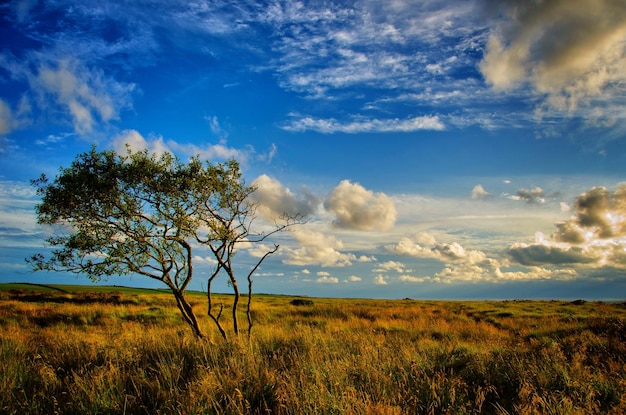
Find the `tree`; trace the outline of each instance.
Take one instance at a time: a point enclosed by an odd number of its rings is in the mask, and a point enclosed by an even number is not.
[[[50,255],[37,254],[28,259],[34,270],[65,271],[86,275],[94,281],[113,275],[138,274],[163,282],[171,291],[183,318],[197,337],[204,337],[192,307],[184,295],[194,275],[194,246],[207,247],[217,262],[207,282],[208,314],[226,340],[227,334],[220,320],[222,308],[216,313],[211,290],[213,280],[225,273],[233,290],[233,332],[239,334],[237,314],[240,293],[233,260],[241,244],[260,243],[273,234],[297,222],[298,218],[286,218],[264,233],[252,233],[251,228],[256,216],[256,205],[249,198],[256,188],[244,184],[237,161],[216,164],[202,163],[196,155],[186,164],[167,152],[159,157],[146,151],[119,155],[112,151],[97,151],[93,148],[89,152],[78,155],[69,168],[61,168],[59,175],[52,182],[44,175],[32,182],[42,199],[36,210],[39,224],[53,225],[56,234],[46,240],[52,248]],[[249,291],[247,309],[249,334],[252,326],[250,307],[252,296],[252,275],[266,258],[277,251],[279,245],[274,245],[254,265],[248,275]]]

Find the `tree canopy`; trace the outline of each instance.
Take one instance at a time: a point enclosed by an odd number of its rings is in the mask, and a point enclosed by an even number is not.
[[[46,242],[53,248],[48,255],[38,254],[28,259],[35,270],[57,270],[85,274],[95,281],[112,275],[138,274],[163,282],[172,292],[184,319],[198,338],[203,335],[193,310],[184,294],[194,275],[194,247],[209,249],[216,262],[207,282],[208,313],[225,339],[226,332],[220,321],[221,309],[216,314],[212,301],[211,284],[217,276],[225,274],[233,290],[233,331],[238,334],[237,310],[240,294],[233,263],[234,255],[241,243],[260,243],[269,236],[297,222],[298,218],[285,218],[268,232],[252,233],[251,228],[256,216],[256,206],[249,197],[256,189],[245,184],[237,162],[233,160],[223,163],[202,162],[197,156],[185,163],[167,152],[159,156],[143,151],[119,155],[112,151],[97,151],[94,147],[88,152],[78,155],[69,168],[61,168],[59,175],[52,182],[44,175],[33,181],[41,200],[36,209],[39,224],[53,225],[54,233]],[[279,247],[275,245],[249,270],[248,321],[251,329],[250,304],[252,296],[252,275],[265,259]]]

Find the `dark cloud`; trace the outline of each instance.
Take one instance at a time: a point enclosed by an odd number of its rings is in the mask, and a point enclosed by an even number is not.
[[[510,257],[516,262],[522,265],[530,266],[559,265],[592,264],[598,260],[598,256],[589,256],[589,253],[578,247],[561,247],[542,244],[527,245],[523,244],[519,244],[509,248],[507,252]]]
[[[604,239],[616,236],[626,236],[626,185],[622,185],[612,192],[603,187],[595,187],[580,196],[577,200],[574,206],[577,213],[575,221],[580,226],[594,231],[598,237]]]
[[[539,187],[535,187],[531,189],[527,189],[523,188],[518,190],[515,195],[509,196],[510,199],[517,200],[525,201],[528,203],[538,203],[540,204],[545,202],[545,193],[543,189]]]
[[[517,86],[530,84],[537,93],[547,97],[546,105],[551,108],[571,112],[582,106],[595,102],[595,111],[601,111],[601,103],[607,104],[611,97],[619,97],[624,91],[626,56],[624,41],[626,34],[626,8],[623,0],[542,0],[538,1],[516,0],[495,1],[487,0],[485,4],[491,15],[499,19],[499,24],[490,36],[480,68],[488,83],[501,90],[513,89]]]
[[[555,225],[557,229],[552,236],[555,241],[559,242],[563,242],[571,244],[581,244],[585,242],[585,238],[582,230],[570,221],[566,222],[558,223]]]
[[[508,248],[507,253],[514,262],[528,266],[541,266],[545,265],[564,266],[583,266],[595,268],[605,267],[623,269],[626,265],[626,189],[626,185],[622,185],[611,191],[604,187],[595,187],[580,195],[574,203],[574,213],[570,219],[556,224],[556,231],[552,234],[551,239],[544,239],[542,234],[538,234],[537,241],[533,244],[516,244]]]

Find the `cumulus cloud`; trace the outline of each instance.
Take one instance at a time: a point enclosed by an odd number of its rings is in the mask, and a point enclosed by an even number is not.
[[[538,187],[533,187],[535,188],[527,189],[523,188],[518,190],[515,195],[509,195],[508,198],[512,200],[524,201],[531,204],[535,203],[538,204],[542,204],[546,202],[545,196],[545,192],[542,188]]]
[[[473,200],[477,200],[484,199],[490,196],[491,194],[485,190],[483,186],[481,184],[477,184],[472,190],[471,197]]]
[[[507,252],[514,262],[524,265],[550,265],[564,267],[592,268],[605,267],[620,269],[626,268],[624,260],[626,249],[626,185],[621,185],[612,191],[604,187],[595,187],[580,195],[576,200],[573,207],[573,215],[566,221],[554,224],[556,229],[549,239],[542,234],[537,232],[535,242],[530,244],[522,243],[511,245]]]
[[[374,279],[374,284],[377,285],[388,285],[388,283],[384,276],[380,275],[377,275]]]
[[[429,248],[424,247],[420,244],[416,243],[408,237],[402,237],[396,245],[395,245],[388,248],[398,255],[408,256],[419,257],[431,257],[432,253]]]
[[[147,150],[152,153],[160,155],[166,152],[186,157],[199,156],[201,160],[207,160],[213,162],[234,159],[243,164],[245,164],[255,154],[254,149],[250,147],[244,150],[229,147],[225,141],[215,144],[208,144],[204,146],[199,146],[191,144],[182,144],[173,140],[166,140],[161,136],[151,136],[147,138],[137,131],[132,130],[125,130],[118,134],[110,141],[110,145],[114,150],[120,154],[126,154],[127,148],[132,152]]]
[[[295,248],[287,248],[286,253],[287,257],[283,262],[290,265],[320,265],[326,267],[334,266],[341,267],[351,265],[356,259],[356,255],[349,253],[342,253],[343,243],[332,236],[328,236],[302,226],[291,230],[292,234],[301,247]]]
[[[438,243],[432,238],[427,239],[421,235],[422,240],[430,240],[431,244],[426,246],[407,237],[401,238],[398,243],[387,247],[390,251],[399,255],[420,258],[427,258],[438,259],[444,262],[462,261],[477,264],[488,260],[486,256],[482,251],[472,250],[465,250],[458,242],[448,243]]]
[[[330,134],[338,132],[354,134],[359,133],[382,132],[411,132],[421,130],[444,130],[445,126],[438,116],[421,116],[405,119],[358,119],[350,121],[339,121],[333,118],[327,119],[321,119],[306,116],[294,119],[282,126],[283,130],[294,132],[315,131],[326,134]]]
[[[427,277],[416,277],[409,275],[403,275],[399,277],[398,276],[398,281],[402,282],[417,283],[422,283],[427,281],[430,279]]]
[[[324,206],[327,210],[333,212],[336,218],[334,224],[339,227],[351,229],[366,230],[386,230],[392,227],[395,223],[397,214],[393,201],[383,193],[375,193],[366,189],[358,183],[352,183],[348,180],[344,180],[336,187],[326,199]]]
[[[225,140],[221,140],[219,143],[213,144],[208,144],[204,146],[199,146],[191,144],[182,144],[175,141],[168,141],[168,145],[172,150],[174,152],[190,156],[197,155],[204,160],[208,160],[212,162],[234,159],[243,164],[246,164],[254,152],[252,148],[245,150],[243,150],[228,146]]]
[[[413,270],[406,269],[403,263],[396,261],[387,261],[377,265],[377,267],[372,271],[376,272],[380,272],[395,271],[399,273],[411,272]]]
[[[263,243],[257,242],[250,242],[246,241],[241,243],[240,246],[241,249],[245,249],[248,254],[253,257],[260,258],[264,256],[269,252],[275,249],[275,246],[271,246]]]
[[[506,90],[524,83],[530,83],[537,93],[548,95],[548,105],[559,110],[574,110],[581,103],[589,103],[592,99],[600,97],[626,80],[626,50],[623,45],[626,34],[626,8],[622,2],[611,0],[562,0],[540,1],[509,0],[505,1],[487,1],[488,8],[504,18],[500,25],[490,36],[484,58],[480,65],[480,69],[488,82],[497,89]]]
[[[433,283],[476,282],[486,281],[491,282],[498,282],[510,280],[555,279],[571,278],[571,272],[563,272],[559,273],[550,271],[538,266],[533,266],[531,270],[521,271],[512,271],[504,270],[506,262],[490,257],[482,251],[466,249],[457,242],[447,243],[439,243],[427,235],[420,235],[417,241],[407,237],[401,238],[397,244],[386,247],[391,251],[399,255],[421,258],[437,259],[443,263],[443,270],[428,276],[415,276],[408,274],[411,270],[398,277],[398,281],[408,283],[422,283],[429,282]],[[428,246],[418,241],[430,242]]]
[[[580,195],[576,200],[573,207],[574,215],[567,221],[555,224],[556,230],[552,236],[555,241],[571,244],[581,244],[626,237],[626,185],[622,185],[612,191],[604,187],[595,187]]]
[[[508,253],[515,262],[524,265],[578,265],[595,263],[600,259],[599,252],[591,247],[582,247],[565,244],[554,243],[544,239],[542,234],[538,233],[535,244],[518,243],[509,247]]]
[[[373,256],[361,255],[357,258],[357,261],[363,263],[367,262],[371,262],[376,261],[376,257]]]
[[[258,212],[267,218],[273,219],[286,215],[293,217],[297,215],[308,216],[316,211],[320,203],[319,199],[305,188],[302,188],[299,194],[295,194],[288,188],[283,186],[279,181],[264,174],[255,179],[251,184],[257,189],[252,195],[253,200],[259,203]]]
[[[202,264],[217,265],[218,263],[217,259],[216,259],[212,256],[202,256],[196,255],[193,257],[193,261],[198,264]]]
[[[388,250],[398,255],[439,260],[444,264],[442,270],[427,276],[416,276],[404,271],[397,281],[407,283],[442,283],[487,281],[492,282],[534,280],[570,280],[589,276],[591,272],[601,272],[604,277],[622,275],[626,265],[626,185],[620,185],[614,190],[598,187],[591,188],[577,198],[570,209],[572,215],[568,220],[556,223],[554,233],[548,237],[540,232],[536,233],[534,243],[514,243],[504,250],[505,257],[493,257],[482,251],[467,249],[457,242],[445,243],[437,242],[432,235],[423,233],[412,238],[406,237],[400,238],[396,244],[387,246]],[[519,200],[533,201],[543,193],[533,189],[518,192]]]
[[[582,228],[592,232],[593,237],[604,239],[622,236],[626,236],[626,184],[618,187],[615,191],[611,191],[604,187],[595,187],[579,196],[575,203],[574,207],[576,214],[574,221]]]
[[[340,280],[336,277],[331,276],[328,272],[321,271],[317,273],[318,277],[315,281],[319,283],[334,284],[338,284]]]
[[[116,152],[123,155],[127,153],[128,150],[132,152],[140,152],[146,150],[157,155],[160,155],[171,151],[163,139],[163,137],[154,137],[150,139],[146,139],[137,130],[125,130],[113,137],[111,141],[111,145]]]
[[[422,282],[450,283],[461,282],[471,283],[486,282],[496,283],[508,281],[554,280],[571,280],[577,277],[577,272],[574,270],[564,270],[560,269],[552,270],[537,266],[531,267],[522,271],[504,271],[497,262],[493,261],[483,265],[462,263],[444,267],[441,271],[431,276],[425,277]]]

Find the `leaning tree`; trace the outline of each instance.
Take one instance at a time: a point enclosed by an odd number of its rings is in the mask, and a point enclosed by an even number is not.
[[[163,282],[171,291],[183,318],[198,338],[204,336],[185,293],[194,275],[194,249],[206,248],[217,262],[206,282],[208,314],[226,340],[227,335],[221,320],[223,306],[214,305],[211,285],[218,276],[225,275],[233,290],[232,321],[234,334],[239,334],[237,312],[241,294],[233,260],[242,244],[260,244],[270,236],[298,222],[299,218],[282,218],[264,232],[252,232],[252,226],[256,217],[256,204],[249,198],[256,188],[245,185],[237,162],[233,160],[223,163],[204,163],[196,156],[186,163],[168,153],[159,156],[143,151],[119,155],[112,151],[97,151],[94,147],[88,152],[79,154],[69,168],[61,168],[59,175],[52,182],[44,175],[33,182],[42,201],[35,207],[39,224],[53,225],[54,233],[46,240],[52,249],[48,255],[37,254],[28,259],[34,270],[65,271],[86,275],[94,281],[113,275],[138,274]],[[252,265],[247,275],[248,289],[247,314],[249,335],[252,325],[250,307],[252,296],[252,275],[266,258],[277,251],[279,245],[273,245]]]

